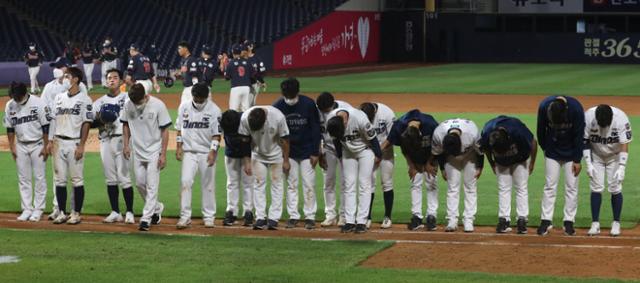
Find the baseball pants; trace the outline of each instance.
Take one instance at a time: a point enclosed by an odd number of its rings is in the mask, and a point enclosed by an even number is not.
[[[84,157],[79,160],[75,160],[75,151],[80,139],[70,140],[59,139],[57,137],[54,142],[54,165],[55,187],[67,187],[67,177],[69,177],[73,188],[84,186],[83,180]],[[55,206],[62,211],[67,211],[65,207],[61,207],[58,205],[57,192],[57,188],[54,195],[55,199]],[[71,211],[76,211],[74,193],[71,194]],[[66,202],[66,197],[64,201]]]
[[[159,154],[158,154],[146,161],[142,161],[135,157],[133,162],[134,172],[136,179],[136,186],[144,202],[143,214],[139,221],[150,223],[152,215],[161,211],[163,206],[161,202],[158,201],[158,193],[160,177],[160,172],[158,165]]]
[[[382,188],[383,192],[385,192],[393,190],[393,179],[394,159],[392,158],[390,159],[382,159],[379,166],[371,175],[372,192],[375,192],[376,172],[380,172],[380,176]]]
[[[551,221],[553,218],[555,201],[556,197],[558,182],[560,176],[560,172],[564,170],[565,180],[565,196],[564,217],[564,221],[575,221],[575,216],[577,211],[578,199],[578,192],[579,178],[573,175],[572,169],[573,161],[560,161],[545,157],[545,170],[546,182],[544,188],[542,200],[542,207],[541,220],[547,220]]]
[[[21,207],[22,211],[28,211],[32,212],[37,211],[42,212],[45,208],[45,199],[47,190],[47,186],[45,174],[46,168],[46,163],[40,155],[44,146],[42,141],[30,143],[16,142],[16,164],[18,176],[19,189],[21,200]],[[32,177],[35,183],[32,189]]]
[[[193,99],[192,92],[192,86],[190,86],[184,88],[181,95],[180,104],[184,103],[186,101],[190,101]]]
[[[249,107],[255,106],[256,105],[257,97],[260,92],[260,84],[258,83],[256,83],[251,86],[250,97],[250,102]]]
[[[422,214],[422,184],[425,183],[426,187],[427,202],[427,206],[426,215],[437,216],[438,202],[438,187],[437,180],[436,176],[432,176],[425,172],[417,173],[411,181],[411,186],[410,190],[411,194],[411,213],[416,216],[422,219],[425,215]]]
[[[86,80],[88,89],[92,89],[93,87],[93,83],[92,76],[94,68],[94,64],[92,63],[88,64],[83,64],[83,67]]]
[[[239,112],[243,112],[250,108],[252,97],[251,91],[249,86],[239,86],[231,88],[230,92],[229,103],[229,109],[235,110]]]
[[[137,80],[136,83],[138,83],[142,84],[147,94],[151,94],[151,92],[153,88],[153,84],[151,80],[149,79],[145,80]],[[188,94],[191,95],[191,93]]]
[[[242,204],[243,214],[249,211],[249,212],[253,210],[253,176],[247,175],[244,171],[244,163],[242,158],[232,158],[225,156],[225,166],[227,177],[227,206],[226,211],[232,211],[235,216],[239,215],[239,209],[238,205],[240,191],[241,189],[243,194],[242,199]]]
[[[106,76],[108,70],[113,68],[117,68],[117,60],[112,60],[114,61],[103,61],[101,64],[101,84],[106,87],[107,87],[107,83]]]
[[[327,164],[327,170],[324,171],[324,186],[323,188],[325,204],[325,214],[327,219],[332,219],[337,218],[338,214],[336,214],[336,180],[338,167],[340,167],[341,174],[340,183],[340,187],[343,192],[345,187],[344,170],[343,166],[336,154],[333,150],[329,150],[325,148],[324,153]],[[344,216],[344,197],[341,197],[340,205],[338,212],[340,216]]]
[[[100,143],[100,151],[105,179],[107,186],[120,186],[122,189],[131,187],[130,165],[129,161],[124,158],[123,151],[123,137],[108,137],[102,139]]]
[[[317,206],[315,190],[315,171],[311,164],[310,159],[290,159],[289,160],[291,167],[288,175],[287,198],[287,211],[291,219],[300,219],[300,214],[298,210],[298,185],[299,177],[301,180],[304,200],[303,209],[305,219],[310,220],[315,220],[315,216],[317,211]]]
[[[55,169],[55,154],[56,156],[55,149],[51,154],[51,158],[53,158],[54,162],[52,162],[53,174],[50,176],[52,176],[53,184],[52,192],[53,196],[52,201],[53,209],[51,210],[55,211],[59,210],[58,202],[57,199],[57,195],[55,186],[56,182]],[[73,210],[75,206],[74,198],[74,194],[70,194],[70,201],[71,209]]]
[[[374,164],[374,156],[373,151],[368,148],[358,153],[353,153],[343,150],[343,156],[342,160],[344,171],[345,186],[344,191],[345,215],[346,223],[353,224],[365,224],[368,218],[371,195],[373,191],[373,185],[371,182],[371,174]],[[356,191],[356,184],[358,189]]]
[[[266,208],[267,201],[266,196],[266,192],[267,176],[270,170],[271,180],[271,192],[270,190],[271,202],[267,218],[278,222],[282,215],[283,189],[283,182],[282,177],[283,175],[282,162],[274,163],[264,163],[258,160],[252,159],[252,169],[255,180],[254,194],[254,203],[256,214],[256,219],[267,219]]]
[[[498,186],[498,214],[499,218],[504,218],[509,222],[511,219],[511,204],[512,186],[515,190],[516,196],[516,213],[518,218],[521,217],[527,219],[529,214],[528,197],[528,180],[529,174],[528,165],[528,161],[524,161],[519,163],[507,166],[496,165],[496,171]]]
[[[471,150],[457,157],[448,157],[445,166],[445,172],[447,176],[448,189],[447,196],[447,220],[457,222],[459,217],[459,206],[461,179],[464,190],[464,206],[463,219],[474,221],[477,210],[477,179],[474,177],[477,171],[476,166],[477,157],[475,151]]]
[[[607,189],[613,196],[622,192],[622,185],[623,184],[612,178],[618,168],[618,162],[619,158],[617,154],[607,157],[601,157],[593,153],[592,154],[592,161],[595,171],[594,176],[590,180],[590,187],[592,192],[599,193],[603,193],[605,186],[605,174],[606,172],[606,177]]]
[[[30,90],[33,94],[34,93],[37,91],[39,91],[39,87],[37,79],[37,76],[40,70],[40,66],[35,66],[37,67],[28,67],[28,71],[30,80]]]
[[[200,178],[202,194],[202,210],[203,220],[214,220],[216,211],[215,192],[215,171],[216,165],[209,167],[208,162],[208,153],[184,152],[182,163],[181,184],[181,191],[180,195],[181,205],[180,219],[190,219],[192,212],[191,206],[192,198],[192,188],[196,173],[200,172]]]

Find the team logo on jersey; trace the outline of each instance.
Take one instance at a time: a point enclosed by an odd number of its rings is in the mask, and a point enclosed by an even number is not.
[[[630,123],[626,123],[625,125],[625,129],[629,131],[630,129],[631,131]]]
[[[189,114],[185,112],[184,114],[183,112],[183,118],[185,118],[185,119],[189,117]]]
[[[387,128],[387,123],[385,122],[381,122],[380,121],[379,126],[376,130],[377,134],[380,134],[386,132]]]
[[[192,65],[190,66],[195,67],[196,65],[196,63],[194,62],[190,64]]]

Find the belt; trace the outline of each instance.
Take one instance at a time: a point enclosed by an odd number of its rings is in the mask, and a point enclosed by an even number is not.
[[[57,135],[54,137],[64,140],[77,140],[80,138],[73,138],[65,136]]]
[[[40,140],[30,141],[18,141],[19,143],[24,144],[32,144],[42,142],[42,139],[38,139]]]
[[[115,134],[113,135],[109,135],[102,138],[113,138],[122,137],[122,134]]]

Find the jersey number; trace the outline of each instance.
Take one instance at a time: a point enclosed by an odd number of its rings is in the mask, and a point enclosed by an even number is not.
[[[244,77],[245,75],[245,68],[243,66],[239,66],[241,67],[238,67],[238,74],[240,77]]]

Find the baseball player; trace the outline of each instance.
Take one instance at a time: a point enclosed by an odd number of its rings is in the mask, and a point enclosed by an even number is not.
[[[129,63],[127,67],[127,76],[125,80],[127,81],[129,85],[135,83],[139,83],[143,85],[147,93],[151,93],[151,88],[153,87],[157,94],[160,90],[160,87],[158,83],[149,58],[140,53],[140,47],[135,43],[131,45],[129,51],[130,56]]]
[[[198,60],[198,73],[200,76],[199,81],[203,83],[210,88],[214,79],[214,76],[217,71],[216,63],[213,60],[211,48],[207,45],[204,45],[202,49],[201,56]]]
[[[33,94],[39,92],[40,90],[38,83],[37,76],[39,74],[40,68],[42,64],[44,56],[41,51],[37,50],[37,47],[35,43],[32,42],[28,44],[29,50],[25,53],[24,58],[26,64],[28,68],[29,77],[31,86],[30,87],[30,93]]]
[[[123,154],[126,159],[131,160],[133,146],[133,165],[136,178],[136,185],[145,203],[139,226],[139,231],[148,231],[151,224],[159,224],[164,206],[158,199],[158,192],[160,180],[160,172],[166,165],[166,153],[169,137],[168,127],[172,124],[167,108],[161,100],[146,93],[143,85],[138,83],[132,86],[128,94],[130,100],[125,103],[124,112],[121,118],[123,125]]]
[[[202,196],[202,212],[205,228],[213,228],[216,210],[215,195],[215,164],[220,143],[220,128],[219,124],[221,112],[218,106],[209,99],[209,88],[203,83],[198,83],[192,87],[192,100],[181,104],[178,111],[178,120],[176,124],[177,136],[176,160],[182,161],[181,186],[181,192],[180,196],[181,204],[180,218],[176,226],[179,230],[186,228],[191,224],[191,205],[192,187],[196,173],[200,173]]]
[[[254,188],[254,202],[257,220],[254,226],[254,230],[277,230],[278,222],[282,214],[282,204],[283,192],[282,173],[288,174],[290,168],[289,157],[289,132],[285,117],[278,109],[271,106],[254,106],[243,113],[238,133],[249,138],[252,145],[252,158],[245,158],[245,171],[247,175],[253,175],[255,179]],[[271,181],[271,202],[268,215],[266,213],[266,191],[267,175],[270,170]]]
[[[613,213],[613,222],[611,226],[610,235],[615,236],[620,236],[620,217],[623,203],[622,186],[625,176],[625,172],[628,155],[629,144],[632,140],[632,131],[628,117],[621,109],[604,104],[588,109],[585,115],[585,130],[584,134],[585,146],[583,154],[587,173],[590,179],[591,197],[592,225],[588,232],[590,236],[598,235],[600,231],[599,215],[605,183],[605,174],[607,179],[607,187],[611,195],[611,202]]]
[[[93,108],[96,112],[96,118],[94,123],[99,128],[100,152],[110,205],[112,211],[102,222],[107,223],[122,222],[123,218],[120,212],[118,199],[119,191],[118,185],[121,187],[126,207],[124,222],[128,224],[135,223],[133,211],[133,190],[131,182],[130,169],[130,163],[126,161],[123,155],[123,127],[119,119],[124,114],[124,106],[128,100],[128,94],[119,90],[122,83],[122,73],[117,69],[111,69],[107,71],[107,83],[109,86],[109,92],[94,102]]]
[[[101,82],[104,87],[108,87],[106,79],[106,71],[117,67],[117,63],[116,58],[117,60],[118,53],[117,49],[110,36],[107,36],[104,41],[102,45],[102,49],[100,53],[99,61],[101,61],[101,78],[102,82]]]
[[[573,97],[565,96],[549,96],[540,103],[537,120],[537,139],[545,155],[545,172],[546,180],[542,200],[541,223],[537,231],[538,235],[546,235],[552,227],[552,222],[557,189],[560,172],[564,171],[565,180],[564,234],[569,235],[575,235],[574,223],[577,210],[578,186],[579,180],[578,176],[581,170],[581,160],[583,156],[583,139],[585,124],[585,118],[582,105]]]
[[[253,176],[247,174],[244,165],[244,158],[251,158],[251,146],[249,138],[238,134],[242,114],[233,110],[227,110],[222,115],[220,124],[224,133],[225,149],[225,166],[227,177],[226,190],[227,188],[227,206],[225,216],[223,222],[223,226],[232,226],[236,220],[236,216],[239,212],[238,204],[240,190],[242,190],[242,204],[244,220],[244,226],[250,226],[254,224],[253,203]]]
[[[28,221],[39,222],[44,209],[47,187],[45,174],[47,155],[49,122],[52,118],[49,108],[43,100],[38,97],[27,94],[26,86],[21,83],[12,83],[9,94],[12,99],[7,102],[5,109],[4,125],[7,130],[7,135],[12,156],[16,163],[18,174],[22,213],[16,220],[21,221]],[[32,176],[35,181],[34,187],[32,189]]]
[[[92,77],[94,66],[94,62],[96,59],[96,52],[95,50],[88,41],[84,46],[81,54],[83,63],[83,67],[86,80],[89,91],[93,88],[93,82]]]
[[[480,134],[475,123],[470,120],[457,118],[447,120],[439,124],[435,130],[432,139],[432,154],[426,166],[427,172],[433,176],[436,176],[436,169],[433,162],[437,157],[440,161],[440,168],[443,173],[443,178],[448,182],[447,203],[447,216],[448,222],[445,232],[452,232],[458,229],[459,205],[461,178],[463,182],[465,195],[464,200],[463,227],[465,232],[474,232],[473,224],[477,210],[477,180],[482,173],[484,158],[479,149]]]
[[[154,74],[158,74],[158,63],[160,59],[160,53],[157,48],[155,42],[153,42],[146,51],[145,53],[149,59],[152,65]]]
[[[339,159],[332,138],[326,130],[327,117],[330,112],[336,109],[352,108],[351,105],[343,101],[335,100],[332,94],[328,92],[323,92],[317,97],[316,102],[317,107],[320,112],[320,127],[322,135],[322,141],[321,152],[319,163],[324,172],[324,176],[323,180],[324,184],[323,188],[325,203],[325,219],[321,224],[322,227],[328,227],[336,224],[341,227],[345,225],[346,221],[344,214],[344,198],[342,198],[337,214],[336,211],[336,178],[338,165],[340,167],[341,175],[340,181],[341,189],[344,190],[344,176],[342,164]]]
[[[231,85],[229,101],[229,108],[241,112],[247,110],[250,106],[252,101],[251,90],[255,74],[255,70],[248,60],[240,55],[246,47],[237,44],[232,47],[233,59],[229,61],[224,72],[225,79],[231,81]]]
[[[247,58],[250,63],[255,71],[255,76],[256,82],[252,84],[251,90],[251,94],[252,98],[250,104],[252,106],[256,104],[257,97],[261,89],[266,90],[267,86],[264,77],[266,71],[266,67],[263,61],[258,55],[254,53],[254,49],[255,45],[252,41],[247,40],[243,43],[247,48]]]
[[[81,58],[81,54],[79,49],[70,41],[67,41],[63,50],[62,57],[66,59],[69,64],[73,67],[77,67],[77,61]]]
[[[178,70],[177,76],[182,76],[184,88],[181,97],[180,104],[192,99],[192,94],[191,90],[194,84],[198,83],[199,74],[198,73],[198,66],[197,59],[191,55],[191,47],[189,43],[183,41],[178,44],[178,53],[181,58],[180,66],[180,70]]]
[[[56,196],[60,212],[53,222],[55,224],[61,224],[66,222],[70,224],[79,224],[81,220],[80,213],[82,209],[85,194],[83,175],[85,145],[90,127],[94,119],[94,115],[91,98],[80,87],[83,77],[82,72],[77,67],[70,67],[65,74],[63,85],[68,86],[67,91],[56,96],[54,104],[55,134],[52,153],[54,160]],[[69,176],[73,187],[73,211],[69,218],[65,215],[67,195],[67,180]]]
[[[295,228],[300,218],[300,214],[298,210],[298,180],[300,175],[303,190],[305,229],[315,229],[315,216],[317,209],[315,190],[315,167],[318,163],[321,137],[319,114],[315,103],[311,98],[299,94],[300,88],[298,80],[294,78],[288,78],[282,82],[280,86],[283,97],[277,100],[273,105],[285,115],[289,131],[290,154],[289,161],[291,168],[287,177],[287,211],[290,217],[287,223],[287,228]]]
[[[409,230],[417,230],[423,228],[422,199],[422,184],[426,182],[427,196],[427,215],[426,220],[427,230],[432,231],[436,231],[436,218],[438,206],[438,189],[436,177],[426,173],[426,164],[431,154],[431,142],[433,133],[438,124],[434,118],[430,115],[422,113],[417,109],[413,109],[408,112],[395,121],[392,126],[386,141],[381,146],[384,152],[393,145],[400,146],[403,154],[407,162],[408,172],[411,183],[411,209],[412,217],[408,226]]]
[[[344,171],[345,186],[343,191],[346,223],[341,229],[342,234],[351,232],[364,233],[367,229],[366,225],[373,186],[371,182],[371,176],[374,168],[379,165],[382,155],[381,148],[376,136],[376,132],[365,113],[358,109],[352,108],[340,108],[333,111],[328,115],[327,130],[333,140],[336,151],[343,164]],[[358,190],[355,189],[358,182]]]
[[[506,233],[511,231],[510,225],[511,221],[511,194],[512,186],[515,187],[516,193],[517,234],[526,234],[529,209],[528,202],[528,177],[534,170],[537,151],[537,142],[529,129],[519,119],[506,116],[499,116],[486,123],[482,131],[480,143],[481,149],[486,156],[493,171],[497,175],[498,187],[498,223],[496,229],[496,233]]]
[[[382,229],[387,229],[392,227],[391,216],[394,198],[393,185],[394,152],[392,147],[388,146],[383,150],[382,159],[379,166],[372,173],[372,188],[368,219],[366,223],[369,229],[371,222],[371,216],[375,190],[376,171],[380,171],[381,182],[383,193],[385,211],[383,220],[381,226]],[[377,135],[377,139],[381,146],[387,139],[388,135],[395,120],[395,113],[387,106],[381,103],[365,102],[360,105],[360,109],[364,112],[375,130]]]

